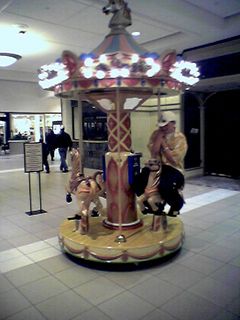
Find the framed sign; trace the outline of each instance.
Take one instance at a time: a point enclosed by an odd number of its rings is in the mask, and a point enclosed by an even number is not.
[[[44,171],[43,170],[42,151],[42,143],[37,142],[35,143],[25,143],[24,146],[24,169],[25,173],[36,172]]]

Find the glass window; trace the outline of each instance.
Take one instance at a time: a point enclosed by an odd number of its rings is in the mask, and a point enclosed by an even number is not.
[[[0,119],[0,147],[1,145],[6,143],[6,123],[5,121],[1,121]]]
[[[49,131],[48,130],[48,129],[52,129],[57,132],[54,133],[60,133],[56,131],[59,131],[60,131],[60,127],[62,123],[62,118],[61,114],[45,114],[45,132]],[[55,125],[59,125],[59,130],[58,130],[58,126]]]
[[[11,136],[11,140],[27,140],[35,142],[38,142],[40,138],[44,138],[48,128],[53,128],[54,121],[61,121],[61,114],[11,114],[10,118]]]

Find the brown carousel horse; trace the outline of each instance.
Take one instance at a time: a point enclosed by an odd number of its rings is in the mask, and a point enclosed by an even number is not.
[[[104,196],[105,192],[105,187],[102,175],[103,175],[102,171],[96,171],[93,176],[89,176],[85,177],[81,172],[81,157],[78,149],[73,149],[70,153],[72,168],[71,176],[66,186],[66,200],[69,204],[72,200],[71,194],[75,194],[80,211],[75,216],[67,218],[70,220],[75,220],[75,227],[74,231],[79,230],[81,234],[86,234],[89,229],[89,221],[90,207],[91,203],[94,203],[96,207],[93,209],[94,215],[96,212],[103,213],[103,207],[99,197]]]

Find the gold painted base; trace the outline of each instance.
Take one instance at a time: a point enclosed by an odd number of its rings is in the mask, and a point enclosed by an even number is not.
[[[113,263],[129,263],[147,261],[160,258],[170,254],[181,248],[184,240],[184,229],[182,221],[178,218],[168,217],[168,228],[165,232],[161,226],[160,231],[151,231],[153,215],[142,216],[143,221],[143,225],[137,229],[125,230],[112,230],[107,228],[102,225],[103,218],[99,217],[90,217],[89,222],[89,232],[85,235],[80,234],[79,231],[73,231],[75,225],[74,221],[65,220],[60,227],[59,234],[59,243],[62,251],[82,259],[100,262]]]

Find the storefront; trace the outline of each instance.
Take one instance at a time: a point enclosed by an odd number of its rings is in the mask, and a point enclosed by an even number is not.
[[[88,168],[97,169],[102,168],[103,157],[108,148],[107,139],[108,141],[107,122],[107,114],[99,110],[93,105],[86,101],[82,101],[82,111],[80,116],[79,113],[77,101],[71,101],[72,119],[72,124],[73,140],[78,142],[80,135],[80,130],[82,135],[83,148],[85,163],[87,163]],[[80,128],[79,125],[80,121],[82,123],[82,127]]]
[[[9,147],[11,154],[16,154],[23,153],[23,143],[27,141],[38,142],[41,137],[45,140],[45,134],[49,128],[54,129],[55,133],[58,133],[58,129],[62,123],[62,118],[61,113],[38,114],[16,113],[11,113],[7,114],[0,114],[0,134],[2,143],[9,143]]]
[[[41,138],[45,138],[45,132],[47,132],[48,128],[53,128],[54,122],[57,121],[61,121],[61,114],[10,114],[10,121],[11,135],[10,139],[21,139],[19,138],[27,139],[31,141],[36,142]]]
[[[6,144],[7,140],[7,115],[4,113],[0,113],[0,145]]]

